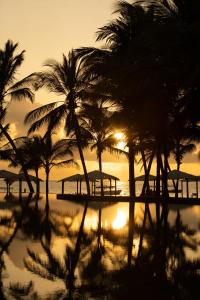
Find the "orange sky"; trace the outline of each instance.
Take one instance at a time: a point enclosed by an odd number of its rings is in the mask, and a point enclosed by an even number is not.
[[[62,53],[67,54],[70,49],[85,46],[93,46],[95,41],[95,33],[98,28],[106,24],[113,16],[112,14],[116,1],[112,0],[0,0],[0,37],[1,47],[3,47],[8,38],[19,43],[20,50],[26,49],[25,61],[18,75],[19,79],[35,71],[39,71],[45,60],[49,58],[60,60]],[[14,104],[10,109],[8,117],[8,121],[13,123],[12,128],[14,135],[24,135],[26,131],[23,122],[24,114],[41,104],[56,100],[57,96],[52,94],[48,94],[44,91],[41,91],[36,94],[36,103],[32,105],[28,103]],[[105,157],[104,171],[112,173],[123,180],[127,180],[128,176],[128,169],[125,158],[124,159],[106,154]],[[66,170],[60,169],[52,173],[51,179],[61,178],[63,176],[67,177],[78,170]],[[199,168],[199,163],[186,163],[181,169],[196,174],[200,173]],[[88,152],[87,157],[89,170],[97,169],[97,163],[93,161],[96,157]],[[193,161],[197,161],[196,156],[187,159],[188,162]],[[140,171],[140,165],[136,169],[137,175]],[[0,168],[6,166],[0,162]]]

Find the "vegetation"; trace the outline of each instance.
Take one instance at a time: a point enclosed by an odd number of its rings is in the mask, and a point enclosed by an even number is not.
[[[0,52],[0,159],[9,161],[10,166],[20,168],[23,172],[31,193],[33,189],[27,170],[34,171],[37,178],[37,195],[39,191],[39,169],[44,168],[46,176],[46,205],[44,214],[38,207],[38,195],[34,207],[22,207],[23,217],[15,212],[10,221],[0,218],[1,223],[13,232],[8,240],[0,242],[0,294],[2,299],[6,299],[2,279],[4,267],[4,255],[19,229],[34,239],[39,240],[46,259],[28,249],[29,260],[25,260],[25,265],[28,270],[48,280],[62,279],[66,289],[55,294],[55,299],[75,299],[76,293],[87,298],[101,296],[110,299],[128,298],[127,290],[131,290],[136,298],[152,297],[156,299],[195,299],[195,293],[199,291],[198,285],[200,262],[188,260],[185,251],[186,247],[195,252],[198,247],[194,231],[183,225],[179,211],[173,225],[169,224],[168,189],[168,174],[173,158],[179,171],[185,155],[199,148],[200,136],[200,82],[200,55],[200,5],[198,0],[168,0],[131,2],[117,1],[114,19],[99,29],[97,33],[97,41],[105,43],[101,48],[85,47],[71,50],[67,55],[63,54],[61,63],[53,59],[46,61],[43,72],[35,72],[20,81],[15,80],[17,73],[24,60],[24,51],[17,53],[18,45],[8,40]],[[48,196],[49,192],[49,175],[52,168],[75,165],[74,153],[78,150],[85,178],[88,197],[91,193],[84,152],[86,147],[95,150],[100,172],[103,168],[103,155],[104,151],[126,154],[128,160],[130,201],[129,209],[128,237],[126,242],[120,237],[115,238],[111,232],[105,232],[101,227],[101,208],[99,212],[99,224],[97,232],[90,236],[83,230],[88,206],[86,201],[79,229],[76,236],[69,229],[64,232],[71,242],[66,247],[63,260],[55,256],[51,248],[52,234],[62,236],[54,218],[50,216]],[[41,106],[28,113],[25,117],[25,125],[29,124],[28,137],[13,139],[6,121],[6,116],[12,101],[28,100],[32,102],[37,91],[44,88],[58,96],[58,100]],[[148,203],[144,205],[144,217],[140,226],[135,222],[135,171],[136,155],[140,156],[145,176],[142,194],[149,195],[150,191],[149,176],[154,162],[156,169],[156,182],[155,195],[162,200],[162,205],[156,203],[156,217],[154,221]],[[109,248],[108,244],[120,246],[128,262],[128,269],[122,258],[119,270],[106,270],[104,257]],[[31,282],[24,286],[17,283],[11,284],[6,293],[12,296],[16,294],[19,299],[26,297],[39,297],[33,293],[34,286]],[[116,149],[115,128],[121,128],[124,134],[125,150]],[[137,255],[133,256],[133,242],[137,236],[139,240]],[[77,266],[83,284],[76,289]],[[59,133],[63,128],[66,138],[58,139]],[[43,130],[45,135],[32,135]],[[103,181],[101,181],[101,194],[103,197]],[[38,228],[34,227],[34,219],[38,222]],[[146,285],[146,290],[142,292],[142,283]],[[177,193],[179,186],[174,183]],[[168,290],[165,296],[163,290]]]

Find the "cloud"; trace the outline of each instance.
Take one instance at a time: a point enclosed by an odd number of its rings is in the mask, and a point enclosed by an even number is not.
[[[19,102],[13,102],[9,105],[8,110],[8,112],[6,118],[6,122],[10,123],[12,128],[14,128],[15,127],[18,138],[20,136],[23,136],[27,134],[28,126],[25,126],[24,123],[24,119],[27,113],[34,109],[35,109],[41,105],[38,103],[32,103],[25,101],[21,101]]]

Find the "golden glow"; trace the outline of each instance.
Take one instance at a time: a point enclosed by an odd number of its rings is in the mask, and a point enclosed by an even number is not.
[[[97,229],[98,225],[98,217],[96,215],[92,215],[92,216],[86,218],[85,221],[85,228],[89,229],[93,229],[93,230]]]
[[[104,223],[104,228],[107,228],[108,226],[108,221],[106,219]]]
[[[121,132],[116,132],[114,135],[114,136],[118,142],[116,146],[117,148],[121,150],[125,150],[126,145],[125,138],[124,134]]]
[[[58,139],[62,139],[66,138],[66,133],[63,127],[61,127],[57,133],[57,136],[60,138]]]
[[[125,150],[126,146],[126,143],[122,141],[121,141],[117,143],[117,147],[118,149]]]
[[[122,140],[124,138],[124,134],[122,132],[118,132],[114,134],[115,138],[118,140]]]
[[[127,221],[127,218],[124,212],[120,209],[117,211],[117,215],[116,217],[112,223],[112,227],[113,229],[117,229],[117,230],[122,228],[126,225]]]
[[[9,133],[13,139],[17,137],[18,133],[16,124],[14,123],[10,123],[9,128]]]

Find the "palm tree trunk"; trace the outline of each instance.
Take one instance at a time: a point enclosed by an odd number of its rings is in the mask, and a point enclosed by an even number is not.
[[[156,195],[159,196],[160,196],[160,178],[161,162],[161,154],[160,143],[158,143],[157,148],[156,158],[157,162],[156,177]]]
[[[98,151],[98,160],[99,166],[99,170],[102,174],[102,155],[101,151]],[[101,183],[101,196],[104,196],[103,181],[102,177],[100,181]]]
[[[178,198],[178,192],[179,180],[175,181],[177,182],[173,181],[173,183],[175,190],[175,198]],[[176,159],[177,166],[177,170],[180,171],[180,165],[181,165],[179,161],[177,160]]]
[[[134,165],[135,155],[134,144],[130,141],[128,144],[129,149],[128,153],[129,165],[129,190],[130,194],[129,211],[129,223],[128,242],[128,265],[129,269],[131,267],[132,251],[133,246],[134,226],[134,222],[135,198],[136,195],[135,190],[135,176]]]
[[[26,168],[24,164],[23,159],[21,156],[21,155],[18,150],[9,134],[5,129],[2,124],[0,124],[0,128],[4,135],[5,136],[12,147],[16,155],[19,160],[22,167],[22,170],[24,174],[27,184],[29,188],[29,192],[32,193],[34,192],[34,190],[29,176]]]
[[[49,168],[47,165],[45,169],[46,175],[46,206],[49,206]]]
[[[90,188],[89,179],[86,166],[84,157],[81,143],[81,133],[80,128],[77,117],[76,116],[74,112],[73,115],[75,129],[75,132],[77,144],[81,161],[84,173],[86,183],[87,193],[89,196],[90,194]]]
[[[168,177],[167,173],[168,167],[168,155],[166,143],[164,143],[163,148],[164,161],[164,165],[162,177],[163,183],[163,195],[165,199],[165,201],[168,196]]]
[[[40,193],[40,183],[39,179],[38,168],[35,168],[36,182],[36,194],[39,195]]]
[[[160,192],[161,194],[160,187],[160,182],[161,178],[160,174],[162,161],[161,160],[161,146],[159,141],[157,141],[156,159],[157,166],[156,167],[156,196],[159,197],[160,197]],[[157,201],[155,205],[156,207],[156,220],[158,231],[159,233],[160,219],[160,205]]]
[[[142,193],[143,195],[145,192],[146,187],[149,187],[149,176],[153,160],[154,156],[154,152],[152,152],[149,162],[148,167],[144,168],[145,172],[145,179],[143,184]],[[144,158],[143,158],[144,160],[146,159]]]
[[[144,150],[141,143],[141,139],[140,142],[140,150],[143,164],[145,176],[144,185],[143,183],[144,193],[145,193],[146,188],[148,193],[149,190],[150,188],[149,185],[148,175],[150,174],[147,174],[147,165],[145,155]],[[143,188],[142,190],[142,195],[143,193]]]

